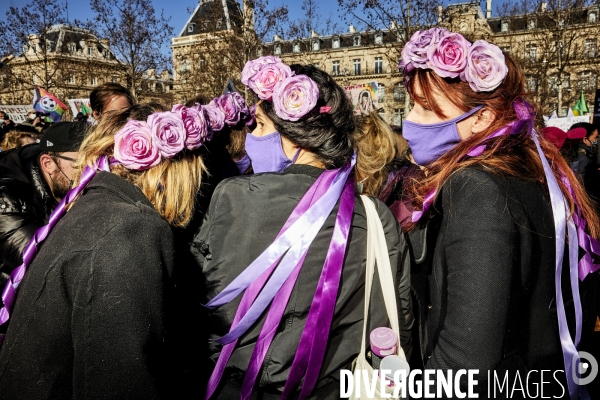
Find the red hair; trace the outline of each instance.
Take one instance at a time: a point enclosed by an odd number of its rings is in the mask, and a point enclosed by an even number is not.
[[[470,150],[484,141],[489,135],[517,118],[513,105],[514,101],[526,95],[524,75],[509,55],[505,54],[508,73],[501,85],[491,92],[474,92],[467,82],[463,82],[458,79],[444,79],[430,70],[418,69],[406,79],[407,90],[415,102],[430,109],[441,118],[447,118],[433,95],[434,91],[443,95],[451,102],[465,112],[481,105],[495,114],[496,118],[485,131],[473,135],[462,141],[436,161],[426,167],[426,177],[409,185],[409,192],[416,209],[422,209],[423,201],[426,194],[433,190],[439,190],[453,173],[473,165],[477,165],[492,173],[516,177],[529,181],[546,182],[544,171],[534,141],[529,138],[526,130],[519,134],[505,135],[486,141],[487,147],[483,154],[477,157],[465,157]],[[588,224],[588,232],[597,239],[600,234],[600,221],[595,211],[594,204],[578,181],[567,163],[555,146],[540,135],[539,142],[573,214],[577,203]],[[561,181],[560,174],[566,175],[572,187],[575,199]],[[414,96],[414,89],[417,82],[421,90],[422,98]],[[415,224],[404,227],[411,230]]]

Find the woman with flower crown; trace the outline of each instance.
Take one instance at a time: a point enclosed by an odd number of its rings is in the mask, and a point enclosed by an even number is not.
[[[242,73],[242,80],[260,99],[256,111],[256,129],[246,136],[245,148],[255,174],[231,178],[222,182],[215,191],[205,220],[194,240],[192,251],[202,272],[206,307],[205,326],[210,339],[206,398],[249,398],[255,395],[268,399],[298,397],[319,399],[340,398],[340,370],[349,368],[360,350],[362,335],[367,231],[364,206],[354,191],[353,120],[352,105],[341,87],[326,73],[312,66],[284,65],[278,57],[267,56],[248,62]],[[400,315],[400,342],[406,353],[410,351],[410,332],[412,317],[408,303],[408,254],[397,223],[385,205],[376,200],[375,205],[385,232],[391,266],[402,308]],[[378,283],[374,283],[372,301],[378,305],[370,308],[370,330],[388,324],[382,293]]]
[[[510,57],[494,45],[482,40],[470,43],[460,34],[437,28],[415,33],[403,49],[401,64],[406,86],[414,105],[404,122],[403,135],[408,142],[415,162],[424,169],[425,178],[412,185],[413,215],[409,225],[411,246],[421,272],[413,276],[413,285],[418,286],[416,279],[426,279],[427,293],[421,293],[421,304],[426,304],[427,333],[421,349],[426,368],[441,370],[478,369],[479,388],[484,397],[489,394],[489,370],[495,370],[501,382],[508,370],[508,388],[517,385],[532,395],[542,382],[544,396],[589,398],[574,371],[580,361],[579,351],[588,346],[596,315],[591,298],[598,267],[595,258],[599,253],[600,223],[590,200],[555,147],[538,134],[534,126],[535,110],[525,101],[524,75]],[[553,375],[540,376],[540,370],[552,370]]]
[[[139,399],[182,398],[185,393],[179,367],[173,363],[176,335],[174,328],[174,246],[171,228],[185,226],[194,210],[194,193],[199,189],[204,168],[198,149],[213,133],[214,126],[205,110],[177,105],[170,112],[154,104],[135,106],[106,115],[83,142],[76,165],[80,172],[75,185],[50,218],[49,224],[38,230],[24,252],[24,263],[15,270],[2,294],[3,307],[0,311],[0,324],[9,322],[6,337],[0,336],[0,392],[5,399],[61,399],[84,398]]]

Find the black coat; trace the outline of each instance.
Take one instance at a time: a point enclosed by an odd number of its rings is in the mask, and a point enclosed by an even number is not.
[[[529,370],[564,370],[558,327],[555,294],[555,248],[554,221],[547,188],[540,183],[496,175],[477,168],[466,168],[455,173],[444,185],[437,197],[431,219],[411,232],[410,241],[416,259],[426,260],[414,268],[413,283],[420,289],[421,301],[427,314],[427,333],[423,350],[427,368],[444,370],[479,369],[480,390],[487,394],[487,370],[514,373],[519,371],[524,381]],[[584,309],[594,309],[584,315],[585,342],[591,334],[595,320],[594,295],[586,283],[592,282],[587,279],[581,287]],[[574,326],[569,280],[563,279],[563,291],[570,327]],[[550,375],[543,395],[560,396],[564,392]],[[566,388],[565,376],[558,374],[562,385]],[[566,263],[562,271],[569,271]]]
[[[169,373],[174,371],[167,358],[169,340],[166,315],[173,284],[170,278],[173,266],[173,237],[169,226],[160,216],[138,187],[111,173],[99,172],[67,213],[58,223],[42,246],[19,288],[16,304],[0,356],[0,392],[5,399],[152,399],[166,397],[166,385],[172,385],[173,391],[179,387],[177,381],[171,379]]]
[[[38,159],[41,152],[37,143],[0,153],[0,285],[2,289],[11,271],[22,263],[22,252],[38,228],[45,224],[53,208],[57,205],[39,167]]]
[[[275,240],[278,233],[296,205],[323,170],[308,165],[292,165],[283,173],[267,173],[233,178],[223,181],[217,188],[213,196],[208,213],[200,231],[195,237],[192,250],[202,271],[204,304],[219,293]],[[365,212],[361,201],[357,196],[346,255],[328,346],[318,384],[328,397],[339,398],[339,369],[348,368],[359,352],[362,333],[364,292],[364,273],[366,253],[366,225]],[[337,205],[310,247],[301,272],[283,316],[281,325],[268,352],[256,385],[257,390],[274,393],[285,384],[300,338],[328,249],[337,213]],[[397,222],[382,202],[375,201],[385,231],[393,273],[399,286],[400,328],[403,332],[401,343],[406,350],[410,351],[410,332],[412,317],[408,298],[409,284],[409,258]],[[264,315],[242,338],[230,359],[222,381],[225,387],[216,397],[239,396],[239,387],[235,386],[245,372],[265,317]],[[205,324],[208,336],[214,339],[229,332],[241,295],[232,302],[208,313]],[[379,283],[376,275],[372,300],[370,329],[388,324]],[[211,372],[220,353],[220,346],[213,342],[209,349],[210,360],[207,373]],[[320,392],[314,397],[322,399],[324,394]]]

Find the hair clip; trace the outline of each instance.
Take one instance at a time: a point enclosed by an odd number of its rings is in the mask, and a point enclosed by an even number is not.
[[[320,113],[327,113],[333,108],[330,106],[324,106],[320,107]]]

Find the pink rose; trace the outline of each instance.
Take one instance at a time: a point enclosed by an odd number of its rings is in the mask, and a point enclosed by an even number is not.
[[[224,122],[229,126],[235,126],[241,121],[245,120],[248,114],[248,109],[244,99],[240,94],[236,92],[227,93],[213,100],[209,105],[213,104],[223,112],[225,116]]]
[[[500,48],[492,44],[482,40],[477,40],[469,49],[467,55],[467,66],[460,76],[462,80],[468,82],[472,90],[476,92],[485,91],[491,91],[497,88],[502,83],[508,72],[508,67],[506,66],[505,57]]]
[[[186,133],[185,143],[184,144],[187,149],[194,150],[200,147],[207,139],[209,135],[208,133],[211,129],[207,122],[203,111],[197,107],[193,107],[189,108],[179,104],[173,106],[172,111],[180,116],[184,125]]]
[[[186,130],[182,119],[177,113],[171,112],[161,112],[152,114],[148,118],[148,124],[150,127],[156,144],[160,151],[162,156],[166,158],[171,158],[184,149],[186,137]]]
[[[256,59],[248,61],[244,67],[241,76],[241,81],[244,85],[248,86],[248,80],[260,70],[263,65],[268,64],[272,64],[281,63],[281,59],[275,56],[264,56]]]
[[[279,118],[290,121],[297,121],[311,111],[316,105],[319,98],[319,89],[317,84],[312,79],[305,75],[296,75],[281,81],[276,84],[273,91],[273,107],[276,114]]]
[[[148,124],[145,122],[134,120],[129,120],[114,136],[114,158],[127,169],[142,171],[158,165],[161,159],[160,152],[153,139],[151,130]]]
[[[427,63],[427,52],[430,46],[434,45],[439,42],[440,38],[446,30],[442,28],[433,28],[423,31],[418,31],[413,34],[402,50],[402,59],[399,65],[399,69],[405,69],[408,74],[415,68],[419,68],[424,69],[428,68]]]
[[[214,102],[212,102],[207,105],[203,106],[202,108],[208,120],[213,132],[221,131],[225,124],[225,113],[219,108],[214,105]]]
[[[289,77],[293,76],[293,73],[289,66],[281,62],[274,64],[264,64],[258,72],[249,78],[248,83],[248,87],[255,92],[261,100],[271,100],[274,86],[279,82]]]
[[[459,76],[466,66],[466,57],[470,44],[461,34],[446,31],[442,33],[438,44],[429,47],[427,53],[427,66],[440,76],[446,78],[454,78]]]

